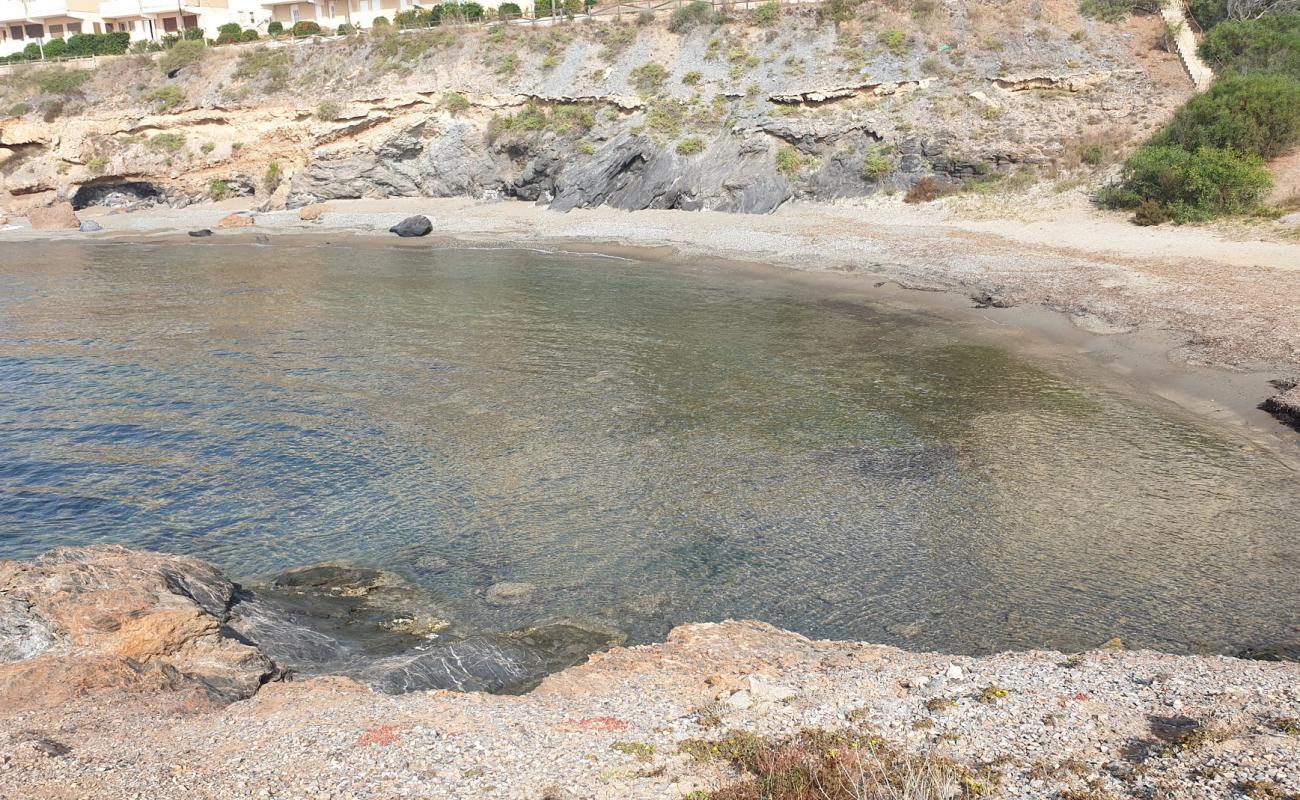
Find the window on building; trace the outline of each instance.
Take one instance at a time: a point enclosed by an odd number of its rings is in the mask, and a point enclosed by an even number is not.
[[[25,38],[23,28],[20,26],[11,26],[10,33],[11,38],[15,40],[22,40]]]
[[[25,31],[28,38],[34,38],[39,39],[44,37],[44,31],[41,25],[30,24],[25,26]]]
[[[335,11],[335,4],[331,1],[328,6],[328,16],[333,19],[336,16]]]
[[[173,33],[177,32],[179,27],[177,18],[173,17],[168,17],[163,19],[163,28],[165,33]]]
[[[49,25],[49,34],[51,38],[61,38],[64,33],[64,26],[61,24],[57,25]]]
[[[296,4],[291,6],[290,10],[292,22],[296,25],[300,20],[299,8]]]
[[[82,24],[79,22],[68,23],[66,29],[69,34],[80,34],[82,31]]]
[[[184,15],[183,18],[184,26],[188,29],[197,28],[199,27],[198,18],[196,15]]]

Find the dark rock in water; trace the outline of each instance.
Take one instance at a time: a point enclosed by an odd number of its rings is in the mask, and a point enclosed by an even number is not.
[[[456,631],[440,614],[433,595],[388,571],[341,564],[323,564],[287,571],[263,586],[243,591],[232,608],[228,627],[233,633],[255,644],[281,666],[305,675],[343,674],[391,693],[443,688],[464,691],[521,692],[535,686],[545,675],[581,661],[593,652],[622,642],[618,633],[590,630],[573,624],[558,624],[501,634],[471,634]]]
[[[86,220],[81,222],[79,229],[82,233],[97,232],[102,230],[102,226],[94,220]]]
[[[1273,386],[1278,389],[1279,393],[1267,399],[1260,405],[1261,409],[1273,415],[1283,422],[1300,431],[1300,384],[1293,380],[1277,380],[1272,382]]]
[[[503,636],[482,636],[434,646],[426,651],[385,660],[373,665],[373,672],[366,681],[380,691],[393,694],[432,689],[449,689],[459,691],[501,692],[533,684],[546,674],[545,663],[541,655],[519,642]]]
[[[565,624],[557,624],[504,635],[483,635],[439,645],[405,656],[387,659],[373,665],[374,672],[363,679],[381,692],[392,693],[439,689],[501,693],[523,693],[534,687],[548,674],[579,663],[593,652],[620,643],[621,637]]]
[[[433,228],[431,222],[426,216],[420,215],[405,218],[402,222],[401,222],[389,229],[389,232],[395,233],[400,237],[421,237],[429,234]]]
[[[1236,658],[1273,662],[1300,662],[1300,642],[1290,644],[1278,644],[1254,646],[1243,648],[1235,654]]]
[[[397,574],[380,570],[336,564],[324,564],[288,571],[274,578],[268,585],[250,590],[232,610],[231,629],[255,643],[273,659],[299,671],[317,673],[364,655],[379,657],[401,653],[428,642],[427,636],[450,627],[428,593],[409,584]]]
[[[189,231],[188,236],[198,238],[212,236],[213,232],[209,229],[200,229]]]

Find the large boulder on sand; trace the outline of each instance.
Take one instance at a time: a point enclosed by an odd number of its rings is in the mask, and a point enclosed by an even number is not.
[[[298,215],[300,220],[307,221],[316,221],[325,213],[330,210],[330,206],[323,204],[310,204],[299,209]]]
[[[36,230],[75,230],[80,228],[81,223],[69,202],[61,202],[48,207],[32,209],[27,215],[32,228]]]
[[[388,231],[396,234],[400,237],[421,237],[430,233],[432,229],[431,221],[425,216],[421,215],[417,215],[405,219],[396,225],[390,228]]]

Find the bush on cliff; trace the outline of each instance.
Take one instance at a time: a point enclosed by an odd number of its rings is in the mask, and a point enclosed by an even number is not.
[[[523,14],[522,8],[516,3],[512,2],[502,3],[498,8],[497,12],[499,19],[505,21],[522,18]]]
[[[1157,204],[1174,221],[1180,223],[1205,221],[1217,216],[1246,213],[1252,210],[1272,185],[1271,176],[1258,156],[1204,146],[1194,152],[1176,146],[1148,144],[1139,149],[1125,162],[1121,183],[1102,191],[1100,201],[1104,207],[1119,209],[1135,209],[1149,201]]]
[[[702,25],[711,23],[715,21],[712,4],[703,0],[695,0],[690,3],[673,11],[669,18],[668,29],[674,32],[683,32]]]
[[[281,35],[284,31],[283,23],[277,20],[273,20],[268,24],[267,31],[268,35],[273,37]]]
[[[1284,14],[1243,21],[1226,21],[1217,25],[1207,33],[1199,49],[1201,56],[1213,65],[1217,72],[1243,74],[1263,72],[1283,73],[1300,79],[1300,14]]]
[[[207,47],[202,41],[182,40],[176,42],[170,49],[165,52],[158,62],[160,68],[165,74],[173,71],[196,63],[206,55]]]
[[[1153,144],[1178,146],[1190,152],[1206,147],[1223,148],[1271,159],[1283,154],[1300,142],[1300,80],[1284,75],[1253,74],[1220,80],[1206,93],[1195,96],[1179,109],[1167,127],[1153,139]]]
[[[322,33],[320,26],[316,22],[308,20],[303,20],[294,24],[290,32],[293,37],[298,38],[319,35]]]

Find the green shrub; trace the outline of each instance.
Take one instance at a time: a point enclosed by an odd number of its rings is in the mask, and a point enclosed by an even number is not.
[[[90,77],[92,73],[88,71],[61,67],[50,67],[31,72],[25,77],[43,93],[64,96],[77,93]]]
[[[701,152],[705,149],[705,142],[699,137],[689,137],[680,141],[676,146],[675,150],[679,155],[688,156],[695,155]]]
[[[166,73],[194,64],[203,58],[208,50],[203,41],[181,40],[176,42],[170,49],[165,52],[158,62],[161,70]]]
[[[848,22],[856,16],[858,7],[864,0],[828,0],[817,7],[817,16],[820,21],[841,22]]]
[[[780,10],[779,3],[775,0],[768,0],[759,4],[755,10],[755,22],[760,25],[769,26],[774,24],[779,20]]]
[[[1206,147],[1191,152],[1176,146],[1146,145],[1135,152],[1125,163],[1120,183],[1104,191],[1100,198],[1103,205],[1112,208],[1137,208],[1148,200],[1157,203],[1173,221],[1181,223],[1203,221],[1219,216],[1249,212],[1272,186],[1272,179],[1259,156]]]
[[[280,166],[275,162],[270,162],[268,165],[264,175],[263,184],[267,191],[274,192],[279,185],[282,177],[282,172]]]
[[[130,46],[130,33],[123,31],[102,34],[74,34],[68,37],[65,55],[72,57],[81,57],[93,55],[109,55],[126,53]]]
[[[1179,110],[1166,128],[1152,140],[1154,144],[1179,146],[1188,151],[1209,147],[1230,149],[1271,159],[1284,153],[1300,142],[1300,80],[1284,75],[1253,74],[1220,80],[1205,93],[1194,96]]]
[[[215,201],[219,201],[224,199],[229,196],[230,191],[226,181],[215,179],[209,183],[208,194]]]
[[[184,29],[183,36],[179,37],[184,41],[192,41],[203,42],[205,38],[205,33],[203,29],[198,27]]]
[[[684,74],[681,80],[682,84],[690,86],[696,85],[702,80],[702,73],[698,70],[693,70]]]
[[[178,133],[159,133],[149,139],[145,143],[147,148],[153,151],[169,154],[174,154],[180,151],[183,147],[185,143],[185,135]]]
[[[343,36],[351,35],[357,32],[356,27],[350,24],[344,23],[339,25],[337,31],[338,35]]]
[[[341,111],[340,106],[335,101],[327,100],[322,102],[316,107],[315,115],[319,120],[326,121],[333,121],[339,118]]]
[[[275,37],[284,33],[284,26],[282,22],[277,20],[269,22],[267,29],[268,35]]]
[[[1143,201],[1137,206],[1132,220],[1134,224],[1141,226],[1150,226],[1159,225],[1169,221],[1169,215],[1158,202],[1149,199]]]
[[[864,159],[863,176],[869,180],[878,181],[892,173],[896,166],[893,158],[884,149],[878,147],[868,150]]]
[[[896,55],[902,55],[906,53],[907,36],[903,31],[897,30],[888,30],[881,32],[878,36],[878,41]]]
[[[55,38],[46,42],[44,46],[44,54],[46,59],[58,59],[65,55],[67,48],[66,42],[61,38]]]
[[[452,115],[460,114],[469,109],[471,104],[465,96],[457,92],[448,92],[443,95],[438,105]]]
[[[237,23],[231,23],[221,24],[218,28],[218,38],[224,35],[228,36],[233,40],[237,39],[242,34],[241,26]]]
[[[802,154],[792,146],[786,145],[778,150],[775,160],[777,171],[788,177],[792,177],[806,170],[813,168],[817,163],[817,159],[810,155]]]
[[[12,117],[20,117],[30,113],[31,109],[30,104],[23,102],[19,102],[9,108],[7,114]]]
[[[242,42],[251,42],[259,40],[259,35],[257,31],[250,28],[242,31],[240,38]]]
[[[501,3],[497,10],[498,18],[504,21],[522,18],[523,14],[522,8],[516,3],[512,2]]]
[[[157,104],[160,110],[168,110],[181,105],[185,102],[186,98],[184,91],[178,86],[174,84],[167,84],[146,95],[146,99]]]
[[[1203,30],[1208,30],[1228,18],[1227,0],[1190,0],[1188,7],[1190,13],[1193,18]]]
[[[385,16],[380,16],[372,19],[372,28],[386,28],[390,26],[390,22]]]
[[[1138,0],[1081,0],[1079,9],[1082,14],[1089,17],[1107,22],[1118,22],[1124,19],[1135,11],[1139,4]]]
[[[296,38],[300,38],[310,36],[320,35],[322,31],[318,23],[310,20],[301,20],[293,25],[290,31],[291,35]]]
[[[713,9],[711,3],[701,0],[695,0],[687,5],[674,10],[670,16],[668,30],[675,32],[684,32],[713,21]]]
[[[272,49],[265,47],[257,47],[241,53],[232,77],[237,80],[259,81],[266,91],[275,91],[283,88],[288,84],[290,77],[290,68],[293,64],[293,56],[285,49]]]
[[[1226,21],[1217,25],[1207,33],[1199,49],[1201,55],[1221,73],[1245,74],[1255,72],[1270,72],[1287,74],[1300,79],[1300,13],[1268,16],[1248,21]]]
[[[633,69],[629,75],[629,81],[636,88],[638,92],[644,95],[654,94],[662,88],[668,76],[667,70],[660,64],[656,62],[648,62]]]

